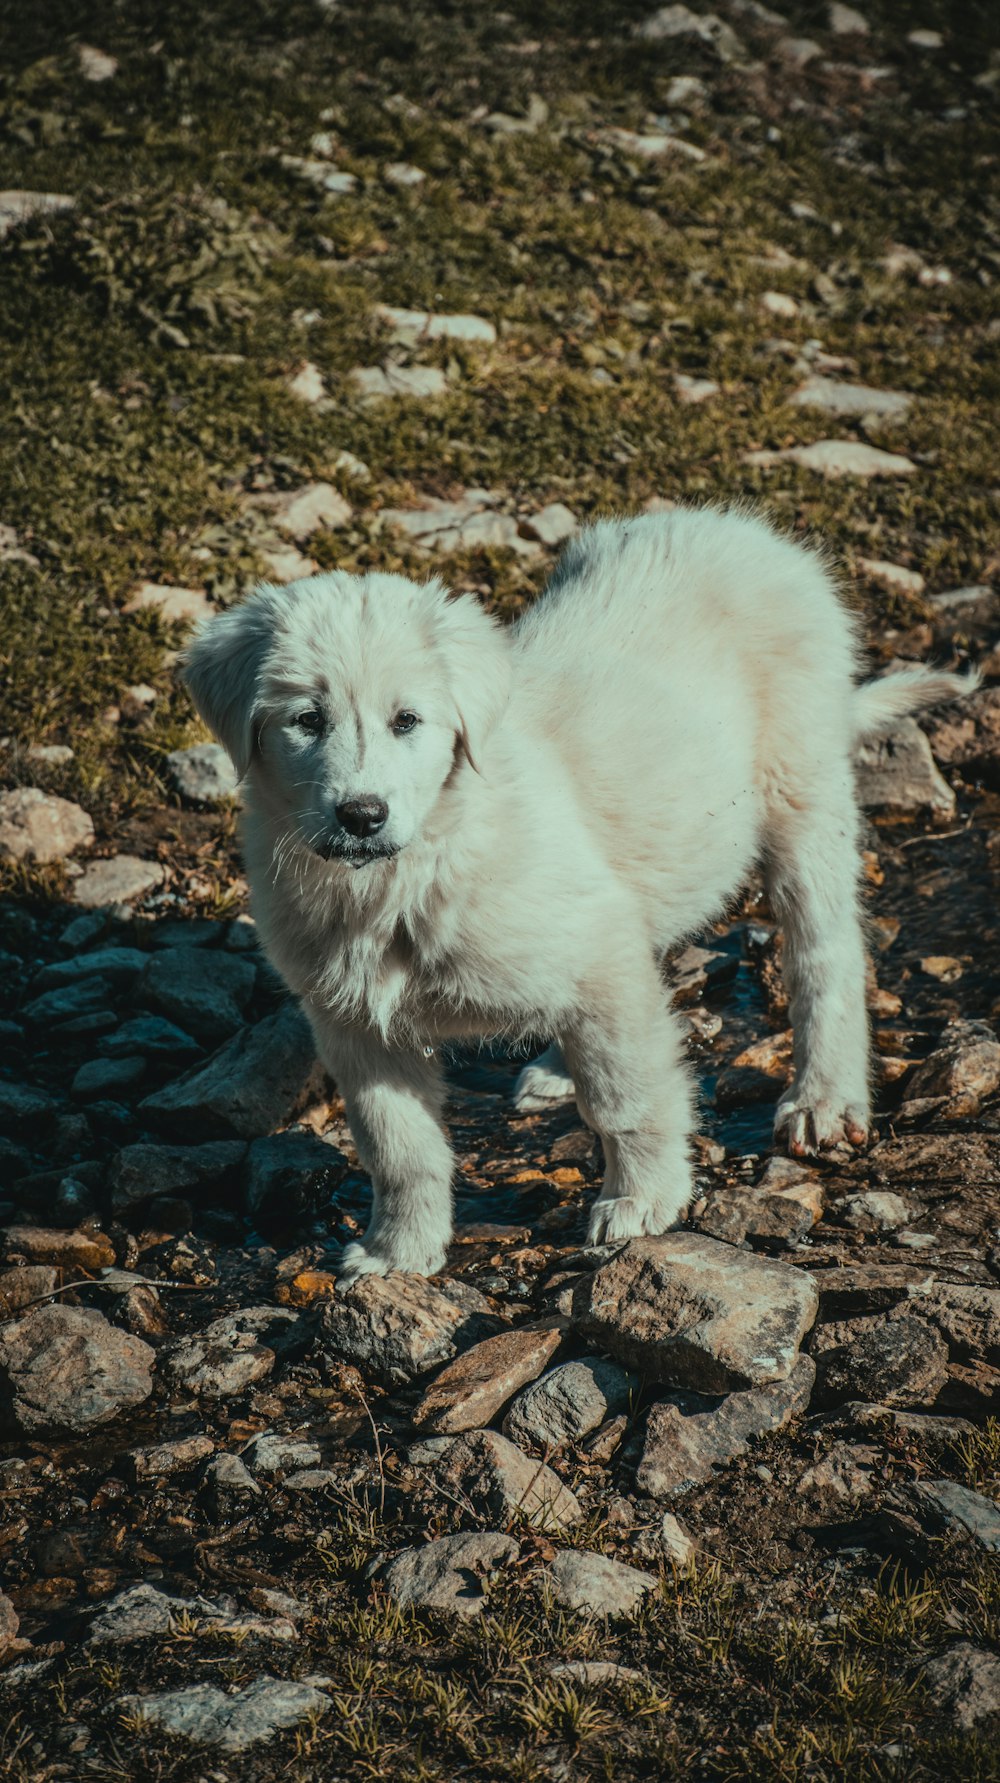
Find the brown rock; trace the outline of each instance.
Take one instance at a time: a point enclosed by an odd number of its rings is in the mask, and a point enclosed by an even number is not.
[[[0,1316],[7,1317],[25,1309],[28,1305],[53,1292],[60,1284],[60,1273],[55,1267],[42,1265],[26,1265],[9,1269],[0,1274]]]
[[[80,1434],[143,1402],[151,1392],[155,1352],[140,1339],[113,1327],[98,1311],[50,1303],[30,1309],[20,1320],[0,1329],[0,1390],[13,1421],[27,1433],[67,1430]]]
[[[872,1319],[867,1329],[846,1346],[825,1351],[820,1357],[817,1402],[828,1405],[859,1397],[889,1406],[933,1406],[947,1378],[948,1347],[933,1326],[909,1312],[893,1317]]]
[[[677,1497],[711,1477],[715,1469],[744,1453],[752,1440],[782,1427],[807,1407],[815,1376],[815,1365],[810,1357],[800,1355],[789,1378],[749,1391],[731,1393],[724,1398],[710,1398],[697,1394],[674,1393],[651,1408],[636,1477],[638,1488],[654,1497]]]
[[[814,1321],[819,1302],[816,1288],[807,1273],[692,1233],[673,1233],[662,1237],[633,1240],[576,1289],[573,1310],[576,1328],[592,1342],[659,1382],[710,1393],[723,1393],[786,1379],[794,1368],[801,1339]]]
[[[537,1378],[560,1345],[565,1327],[562,1320],[539,1327],[523,1327],[485,1339],[447,1365],[431,1384],[412,1415],[414,1426],[432,1433],[453,1434],[487,1426],[519,1389]]]
[[[98,1231],[77,1231],[29,1226],[15,1226],[7,1229],[2,1240],[5,1255],[23,1257],[31,1264],[96,1271],[115,1264],[114,1247],[105,1233]]]
[[[939,1282],[925,1291],[915,1290],[906,1304],[907,1309],[937,1328],[953,1350],[989,1361],[1000,1361],[1000,1289]]]
[[[19,1627],[19,1618],[10,1599],[0,1591],[0,1659],[4,1658],[12,1649],[17,1638]]]
[[[338,1295],[322,1314],[322,1336],[325,1352],[334,1363],[356,1366],[368,1377],[388,1386],[400,1386],[453,1358],[459,1349],[487,1335],[489,1306],[481,1294],[460,1281],[436,1281],[396,1273],[387,1278],[366,1275]]]
[[[946,1119],[957,1119],[976,1114],[984,1098],[994,1093],[1000,1085],[1000,1045],[988,1023],[978,1021],[952,1020],[945,1028],[938,1047],[915,1071],[907,1087],[905,1102],[941,1097],[945,1100],[940,1114]]]
[[[527,1458],[517,1446],[493,1430],[480,1430],[458,1436],[450,1445],[434,1471],[442,1487],[463,1502],[470,1503],[477,1513],[501,1525],[520,1520],[536,1528],[553,1529],[578,1523],[583,1513],[578,1501],[553,1470],[540,1461]]]

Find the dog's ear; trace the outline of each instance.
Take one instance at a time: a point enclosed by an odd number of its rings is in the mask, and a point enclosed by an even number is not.
[[[508,704],[511,679],[511,652],[506,632],[487,614],[473,595],[453,595],[438,584],[431,585],[437,599],[435,638],[444,655],[456,711],[456,729],[461,746],[471,766],[480,773],[483,745]]]
[[[233,762],[238,779],[243,780],[250,766],[256,739],[255,714],[260,672],[273,632],[275,598],[281,592],[265,585],[246,601],[208,621],[193,638],[183,657],[182,677],[204,722],[225,747]]]

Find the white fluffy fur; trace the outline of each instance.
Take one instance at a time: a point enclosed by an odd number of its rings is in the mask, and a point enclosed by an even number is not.
[[[785,937],[784,961],[795,1031],[795,1079],[779,1104],[775,1129],[797,1154],[868,1136],[869,1077],[852,745],[909,710],[966,689],[956,677],[911,670],[859,688],[857,632],[819,557],[745,514],[684,511],[596,525],[569,545],[543,598],[509,631],[497,629],[474,601],[388,575],[328,574],[257,594],[209,624],[191,646],[186,674],[197,704],[246,779],[246,859],[262,944],[307,1011],[324,1061],[343,1092],[355,1141],[375,1187],[371,1227],[345,1258],[345,1273],[438,1270],[450,1236],[452,1159],[441,1121],[442,1083],[434,1047],[452,1036],[544,1034],[554,1043],[518,1080],[522,1109],[571,1093],[604,1145],[605,1181],[590,1222],[594,1242],[665,1231],[681,1217],[690,1196],[691,1089],[678,1025],[659,974],[663,953],[719,915],[760,859]],[[361,862],[333,815],[341,802],[364,795],[383,799],[390,817]],[[323,735],[308,737],[294,720],[305,708],[323,713]],[[405,737],[389,728],[402,708],[422,721]],[[344,845],[348,859],[324,859],[316,848]]]

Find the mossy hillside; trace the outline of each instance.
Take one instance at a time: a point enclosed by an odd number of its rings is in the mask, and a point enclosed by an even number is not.
[[[132,10],[47,11],[17,37],[1,115],[10,184],[75,193],[74,212],[15,230],[0,250],[0,330],[14,348],[10,397],[0,421],[0,512],[41,564],[4,570],[9,729],[18,741],[71,740],[80,760],[67,777],[102,816],[163,794],[156,760],[191,731],[190,710],[157,652],[178,640],[149,619],[120,617],[125,593],[140,578],[198,584],[229,600],[263,568],[237,522],[250,475],[325,476],[345,447],[372,467],[363,488],[333,474],[355,504],[354,525],[317,543],[319,562],[427,568],[376,527],[378,507],[476,482],[520,500],[563,499],[581,515],[631,507],[655,494],[697,500],[760,496],[789,526],[819,530],[850,563],[854,550],[917,564],[940,585],[983,578],[995,547],[992,458],[983,415],[998,386],[988,236],[980,196],[991,142],[978,98],[959,127],[938,115],[963,74],[898,58],[914,93],[904,109],[893,92],[844,113],[858,145],[833,158],[830,127],[789,111],[780,81],[745,82],[691,42],[639,43],[629,33],[644,6],[469,16],[386,7],[337,13],[336,28],[311,7]],[[919,399],[906,422],[873,430],[872,442],[916,457],[921,475],[898,483],[826,484],[807,472],[755,473],[740,462],[745,449],[822,437],[827,418],[788,408],[794,347],[817,335],[870,381],[913,390]],[[435,403],[358,404],[344,374],[385,354],[375,301],[470,310],[498,324],[499,345],[484,354],[437,343],[416,356],[449,369],[449,396]],[[642,128],[675,73],[701,69],[711,94],[683,131],[710,160],[638,162],[605,146],[607,125]],[[514,611],[545,573],[493,551],[439,566]],[[328,197],[280,164],[324,128],[337,138],[337,165],[358,174],[356,195]],[[159,689],[154,720],[138,737],[101,725],[101,713],[138,679]],[[951,284],[927,289],[878,267],[890,239],[949,265]],[[307,357],[321,368],[330,397],[320,413],[287,394],[286,376]],[[536,135],[492,135],[476,111],[525,116],[533,92],[550,108]],[[83,81],[74,44],[95,41],[120,59],[113,81]],[[722,393],[701,408],[677,400],[674,370],[715,377]],[[429,177],[414,193],[387,188],[382,171],[391,160],[415,161]],[[761,292],[776,286],[801,300],[801,315],[779,325],[758,306]],[[959,56],[981,68],[983,19],[965,16]],[[789,28],[816,29],[817,8],[799,7]],[[789,340],[788,358],[767,348],[776,332]]]

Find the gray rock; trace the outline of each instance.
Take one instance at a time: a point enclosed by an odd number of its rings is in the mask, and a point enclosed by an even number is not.
[[[34,1307],[16,1322],[0,1327],[0,1384],[16,1424],[25,1432],[67,1431],[81,1434],[144,1402],[152,1391],[153,1350],[139,1338],[116,1328],[99,1311],[55,1303]]]
[[[59,1103],[47,1093],[34,1086],[15,1081],[0,1079],[0,1125],[16,1130],[31,1126],[38,1121],[53,1118],[61,1111]]]
[[[421,340],[454,339],[469,343],[488,345],[496,343],[497,333],[494,324],[484,318],[466,314],[449,314],[394,307],[380,303],[375,306],[375,313],[378,319],[390,328],[392,339],[411,345]]]
[[[482,1430],[458,1436],[435,1466],[435,1475],[444,1489],[472,1507],[477,1513],[503,1525],[520,1520],[537,1529],[557,1529],[578,1523],[583,1513],[578,1501],[551,1468],[524,1455],[515,1445],[493,1430]]]
[[[316,1063],[315,1045],[307,1021],[296,1005],[290,1002],[251,1028],[243,1030],[208,1060],[142,1102],[141,1111],[158,1124],[181,1126],[190,1137],[226,1137],[256,1138],[289,1121],[298,1106],[324,1081]]]
[[[961,1641],[924,1665],[921,1674],[932,1701],[952,1714],[958,1726],[964,1730],[971,1730],[979,1723],[1000,1715],[1000,1659],[993,1653],[974,1647],[970,1642]]]
[[[899,1195],[893,1192],[872,1190],[848,1196],[837,1204],[837,1211],[844,1223],[853,1228],[866,1231],[894,1231],[907,1225],[913,1217],[914,1209]]]
[[[149,957],[138,986],[138,997],[200,1039],[217,1043],[228,1039],[244,1026],[242,1012],[253,993],[257,972],[251,959],[225,951],[180,947],[162,950]]]
[[[242,1453],[246,1463],[255,1473],[272,1474],[294,1469],[304,1469],[318,1466],[322,1459],[320,1448],[314,1443],[305,1438],[268,1431],[254,1437]]]
[[[215,1456],[205,1469],[202,1485],[211,1514],[219,1521],[231,1521],[247,1507],[241,1501],[262,1496],[262,1488],[255,1480],[240,1457],[224,1452]]]
[[[801,1339],[812,1324],[819,1305],[818,1291],[807,1273],[692,1233],[674,1233],[661,1237],[634,1240],[579,1285],[574,1295],[574,1321],[583,1336],[656,1381],[710,1393],[720,1393],[787,1379],[794,1367]]]
[[[35,998],[22,1009],[21,1015],[33,1026],[51,1029],[64,1022],[74,1021],[99,1012],[107,1014],[112,1023],[116,1020],[109,1006],[112,998],[111,986],[106,978],[88,976],[73,984],[43,992],[41,996]]]
[[[914,399],[911,394],[897,391],[885,391],[862,385],[847,383],[819,375],[810,375],[789,399],[793,405],[819,408],[831,414],[849,416],[874,415],[880,417],[900,418],[906,414]]]
[[[489,1305],[475,1289],[457,1280],[431,1281],[421,1277],[395,1274],[386,1278],[365,1275],[323,1308],[321,1326],[324,1351],[333,1362],[355,1365],[367,1377],[387,1386],[400,1386],[452,1358],[459,1351],[489,1334],[491,1325]]]
[[[671,1512],[664,1512],[657,1531],[658,1543],[667,1560],[676,1566],[683,1566],[689,1561],[695,1550],[695,1544],[676,1517]]]
[[[864,1322],[866,1327],[846,1345],[823,1351],[818,1362],[817,1404],[828,1405],[859,1398],[889,1406],[927,1407],[934,1404],[947,1378],[948,1349],[939,1332],[913,1312],[907,1311],[901,1316],[877,1318]]]
[[[885,736],[859,745],[854,757],[858,796],[862,806],[910,812],[928,809],[935,815],[945,818],[954,814],[956,800],[954,793],[937,768],[927,738],[914,718],[905,718]]]
[[[244,1210],[252,1220],[278,1216],[287,1222],[293,1220],[309,1208],[329,1202],[348,1168],[348,1160],[337,1146],[304,1129],[292,1129],[276,1135],[255,1140],[250,1147]]]
[[[609,1358],[590,1358],[560,1364],[516,1395],[502,1424],[507,1437],[524,1446],[553,1450],[568,1442],[577,1442],[600,1426],[606,1419],[627,1411],[639,1381],[619,1364]]]
[[[237,778],[230,757],[224,748],[214,743],[205,743],[171,752],[166,759],[168,778],[183,798],[194,804],[210,804],[236,796]]]
[[[484,1580],[501,1565],[516,1558],[519,1544],[508,1535],[485,1531],[446,1536],[399,1554],[381,1571],[380,1578],[391,1598],[402,1604],[454,1614],[465,1620],[479,1616],[487,1601]]]
[[[1000,1553],[1000,1507],[985,1496],[948,1479],[923,1480],[909,1488],[909,1496],[940,1525],[971,1536],[989,1552]]]
[[[160,1015],[135,1015],[98,1043],[98,1051],[108,1059],[117,1059],[131,1053],[141,1053],[148,1058],[190,1061],[192,1055],[202,1052],[197,1041]]]
[[[6,1658],[14,1646],[17,1639],[19,1627],[19,1617],[10,1599],[0,1590],[0,1658]]]
[[[126,1056],[121,1058],[89,1060],[79,1067],[71,1083],[71,1094],[79,1101],[93,1101],[105,1099],[118,1099],[136,1087],[145,1074],[146,1066],[145,1059],[140,1056]]]
[[[658,1582],[654,1575],[600,1554],[584,1550],[567,1549],[559,1552],[543,1576],[543,1584],[548,1587],[556,1604],[572,1612],[601,1617],[629,1617],[635,1612],[644,1597]]]
[[[164,877],[164,870],[158,863],[146,861],[130,855],[122,854],[91,863],[80,877],[73,882],[70,895],[74,902],[89,909],[133,901],[161,884]]]
[[[136,981],[146,965],[149,955],[134,948],[111,946],[77,954],[68,959],[52,962],[37,973],[33,982],[33,989],[46,992],[51,989],[75,986],[81,981],[98,977],[117,988],[126,988]]]
[[[173,1596],[150,1582],[140,1582],[122,1590],[98,1608],[90,1622],[85,1645],[92,1647],[114,1642],[165,1637],[174,1633],[179,1620],[191,1620],[216,1626],[224,1625],[229,1619],[216,1603],[199,1595],[184,1598]]]
[[[150,1446],[132,1450],[129,1457],[135,1479],[140,1482],[164,1476],[168,1477],[185,1472],[213,1454],[215,1449],[214,1439],[203,1433],[195,1433],[189,1436],[169,1440]]]
[[[359,367],[350,372],[349,380],[357,396],[368,402],[396,398],[432,398],[445,395],[448,387],[445,373],[436,367],[418,366],[406,367],[390,361],[379,367]]]
[[[673,1393],[651,1408],[637,1472],[638,1488],[656,1498],[676,1498],[711,1477],[714,1471],[744,1453],[752,1440],[783,1427],[807,1406],[815,1377],[815,1365],[810,1356],[800,1356],[790,1377],[767,1386],[714,1399],[695,1394]]]
[[[239,1141],[219,1141],[191,1147],[139,1144],[123,1148],[112,1162],[108,1180],[113,1210],[118,1213],[158,1196],[174,1196],[210,1184],[220,1183],[239,1169],[246,1155],[246,1145]]]
[[[56,193],[23,189],[6,189],[0,192],[0,239],[24,222],[39,215],[46,215],[70,209],[77,202],[73,196]]]
[[[277,1358],[301,1335],[300,1315],[282,1307],[262,1306],[243,1309],[214,1320],[201,1334],[180,1341],[164,1359],[164,1372],[175,1386],[211,1399],[236,1395],[272,1374]]]
[[[646,20],[635,27],[635,34],[642,39],[653,41],[694,36],[710,46],[723,64],[748,60],[744,45],[733,29],[714,13],[695,12],[683,4],[669,4],[661,7]]]
[[[942,1033],[938,1047],[914,1072],[906,1090],[905,1103],[926,1099],[943,1098],[940,1117],[948,1120],[960,1119],[977,1113],[984,1098],[994,1093],[1000,1085],[1000,1047],[993,1030],[986,1022],[956,1019],[949,1022]]]
[[[857,441],[825,439],[807,445],[774,450],[756,450],[743,454],[744,462],[764,468],[790,463],[816,471],[829,478],[853,477],[866,478],[911,475],[918,468],[908,457],[887,452]]]
[[[204,591],[171,585],[142,582],[132,590],[122,609],[125,614],[141,611],[155,610],[166,622],[194,625],[210,618],[215,610]]]
[[[264,1675],[248,1686],[228,1695],[212,1684],[200,1684],[146,1696],[129,1696],[118,1699],[116,1707],[172,1735],[227,1752],[238,1753],[273,1738],[275,1734],[325,1712],[331,1705],[329,1697],[312,1683],[281,1680]]]
[[[562,543],[578,530],[579,523],[575,515],[564,503],[556,501],[548,504],[525,521],[524,528],[529,536],[537,539],[546,546],[554,547]]]
[[[11,860],[33,860],[42,864],[64,860],[78,848],[93,845],[94,829],[91,818],[79,805],[31,786],[24,786],[0,792],[0,858]]]

